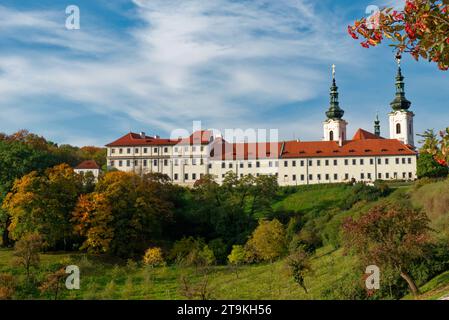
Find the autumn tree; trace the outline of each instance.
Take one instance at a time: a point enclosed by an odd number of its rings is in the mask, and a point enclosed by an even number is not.
[[[228,256],[228,263],[231,266],[238,279],[239,277],[238,271],[241,265],[244,264],[247,258],[247,254],[244,247],[240,245],[233,245],[231,253]]]
[[[63,287],[63,283],[67,276],[66,271],[65,273],[65,268],[62,268],[48,275],[44,281],[39,287],[40,292],[50,294],[53,298],[54,296],[54,300],[57,300],[61,289]]]
[[[307,293],[309,293],[305,284],[305,278],[312,270],[309,254],[305,250],[297,249],[287,257],[286,263],[295,282]]]
[[[410,274],[410,267],[415,260],[421,257],[425,256],[428,245],[431,240],[429,233],[429,220],[425,213],[419,210],[415,210],[406,201],[396,202],[390,201],[376,206],[358,219],[349,218],[344,222],[343,229],[344,240],[345,246],[348,251],[356,253],[361,259],[364,264],[369,265],[374,264],[385,270],[395,270],[407,283],[412,293],[416,296],[419,292],[418,288]]]
[[[12,274],[4,273],[0,273],[0,300],[11,300],[16,292],[17,284],[16,280]]]
[[[42,176],[35,171],[28,174],[19,179],[15,182],[11,191],[6,197],[3,203],[3,209],[9,212],[11,219],[9,229],[12,239],[18,240],[25,234],[32,232],[36,232],[42,235],[47,244],[54,247],[60,242],[65,250],[72,235],[72,227],[70,221],[72,212],[82,188],[82,184],[81,177],[74,172],[72,168],[67,165],[63,164],[46,170]]]
[[[399,53],[406,52],[411,54],[415,60],[423,59],[437,63],[440,70],[449,70],[449,0],[407,0],[403,9],[399,11],[389,7],[383,9],[369,17],[355,21],[354,25],[348,27],[348,33],[355,39],[363,38],[361,45],[366,48],[379,45],[386,38],[391,41],[391,46],[395,48]]]
[[[276,219],[269,221],[260,220],[258,227],[254,231],[251,236],[246,245],[246,249],[250,258],[259,261],[272,261],[281,257],[286,251],[286,234],[284,226]]]
[[[40,263],[40,256],[39,254],[43,246],[43,242],[42,238],[39,234],[33,233],[24,235],[21,240],[17,241],[14,248],[14,255],[15,259],[14,262],[16,265],[24,267],[26,271],[26,276],[28,281],[30,278],[32,268],[37,268]]]
[[[153,247],[146,250],[143,260],[144,264],[153,267],[162,266],[165,262],[163,257],[161,248],[157,247]]]
[[[73,213],[74,228],[76,232],[86,238],[83,247],[94,251],[107,252],[123,257],[141,256],[145,250],[153,241],[161,239],[163,231],[163,226],[169,223],[173,216],[174,203],[170,200],[173,195],[169,182],[162,176],[148,175],[141,177],[132,173],[118,172],[108,172],[97,184],[92,195],[81,197]]]

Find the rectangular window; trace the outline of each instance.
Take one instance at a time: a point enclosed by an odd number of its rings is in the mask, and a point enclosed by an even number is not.
[[[402,158],[402,164],[406,164],[406,158]]]
[[[385,164],[388,165],[389,164],[389,160],[387,157],[385,160]]]
[[[153,166],[157,166],[158,165],[158,161],[159,160],[155,159],[153,161]]]
[[[228,167],[231,169],[232,167],[233,169],[233,163],[229,163]]]
[[[356,159],[353,159],[352,161],[352,165],[356,165]]]
[[[345,180],[349,180],[349,175],[347,172],[345,175]]]
[[[412,172],[409,172],[408,175],[409,179],[412,179]]]
[[[412,162],[412,158],[408,158],[408,164],[411,164]]]
[[[248,168],[252,168],[252,162],[248,162]]]
[[[292,175],[292,181],[296,181],[296,175]]]
[[[184,152],[188,152],[189,151],[189,147],[187,146],[184,147]]]
[[[203,165],[204,164],[204,160],[202,157],[200,160],[200,165]]]
[[[136,147],[134,152],[136,153],[139,153],[139,149],[137,148]]]
[[[239,165],[240,168],[244,168],[244,163],[242,162],[240,162]]]
[[[295,167],[296,167],[296,162],[294,159],[292,162],[292,166]]]
[[[185,174],[184,176],[184,180],[188,180],[189,178],[188,179],[188,174]]]
[[[302,173],[300,177],[301,181],[304,181],[305,179],[304,173],[303,175]]]
[[[114,160],[111,160],[110,162],[110,166],[114,166]]]
[[[367,176],[370,181],[371,179],[371,173],[368,173]]]
[[[371,158],[370,161],[370,165],[373,165],[374,163],[374,159]]]
[[[333,163],[335,167],[336,166],[338,165],[338,160],[334,159]]]
[[[390,177],[389,173],[386,173],[386,179],[389,179]]]
[[[329,160],[325,160],[325,166],[329,166]]]
[[[321,161],[319,160],[317,160],[317,166],[320,166],[321,165]]]
[[[311,166],[313,165],[312,160],[309,160],[309,161],[308,165]]]
[[[176,174],[178,173],[174,174],[174,180],[178,180],[178,174]]]
[[[164,159],[164,166],[168,166],[168,160],[166,159]]]
[[[259,168],[260,167],[260,163],[258,160],[256,163],[256,167]]]
[[[406,179],[406,172],[403,172],[402,177],[404,179]]]
[[[284,161],[284,167],[288,167],[288,161]]]
[[[225,166],[225,162],[222,162],[221,166],[224,170]]]
[[[378,179],[382,179],[382,173],[378,173]]]
[[[164,153],[168,153],[168,148],[166,146],[164,149]]]
[[[192,146],[192,152],[196,152],[196,146]]]
[[[309,180],[312,181],[313,179],[313,178],[312,174],[309,174]]]
[[[148,148],[143,148],[143,152],[146,154],[148,152]]]
[[[147,165],[147,160],[145,160],[147,159],[143,160],[143,166],[146,167]]]
[[[338,174],[334,174],[334,180],[337,181],[338,179]]]
[[[363,174],[362,172],[360,176],[361,180],[365,179],[365,177],[364,173]]]
[[[345,159],[344,162],[344,163],[346,167],[349,163],[348,159]]]
[[[304,160],[301,160],[300,162],[300,166],[303,167],[304,167]]]
[[[360,159],[360,165],[364,165],[364,159]]]
[[[179,163],[178,159],[175,159],[174,161],[174,165],[177,166],[179,165]]]
[[[194,172],[192,175],[192,180],[196,180],[196,175]]]
[[[123,165],[123,163],[121,159],[119,162],[119,167],[122,167]]]
[[[209,163],[208,166],[209,169],[212,169],[212,163]]]
[[[130,167],[130,160],[127,160],[126,163],[127,167]]]
[[[134,166],[137,166],[138,164],[138,160],[134,160]]]
[[[123,149],[121,147],[119,150],[119,154],[122,154],[123,153]]]
[[[269,161],[269,167],[272,167],[272,163],[273,162]]]
[[[174,150],[175,153],[179,152],[178,151],[178,147],[175,147]]]
[[[330,180],[330,176],[331,175],[327,174],[326,173],[325,178],[328,182]]]
[[[321,174],[318,174],[317,176],[317,180],[320,181],[321,179]]]
[[[111,153],[114,154],[115,153],[115,149],[111,149]]]
[[[399,164],[400,161],[399,158],[396,158],[395,160],[396,164]]]
[[[381,158],[378,158],[377,161],[377,162],[380,166],[381,162]]]
[[[131,152],[131,148],[127,148],[127,154],[130,154]]]
[[[197,163],[195,158],[193,158],[192,161],[192,165],[196,165],[196,163]]]

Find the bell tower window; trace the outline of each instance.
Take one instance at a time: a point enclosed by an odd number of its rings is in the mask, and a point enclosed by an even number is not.
[[[329,139],[330,141],[334,141],[334,132],[332,131],[330,131],[329,135]]]
[[[398,124],[396,124],[396,134],[401,134],[401,126],[398,122]]]

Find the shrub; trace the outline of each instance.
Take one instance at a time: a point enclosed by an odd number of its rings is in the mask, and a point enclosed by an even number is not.
[[[0,300],[8,300],[12,299],[15,293],[17,285],[14,277],[12,274],[4,273],[0,275]]]
[[[30,278],[31,272],[31,268],[37,268],[40,263],[40,259],[39,252],[41,251],[43,244],[42,237],[36,233],[26,234],[28,235],[23,236],[21,240],[17,241],[14,248],[15,264],[19,266],[23,266],[26,270],[27,280],[31,279]]]
[[[161,248],[155,247],[154,248],[150,248],[146,250],[143,260],[144,264],[153,267],[155,267],[163,265],[165,261],[164,261]]]
[[[217,261],[217,262],[221,263],[225,263],[226,261],[228,251],[228,247],[220,237],[209,242],[208,247],[212,250]]]
[[[294,280],[300,287],[304,289],[305,293],[308,293],[305,283],[305,276],[312,270],[309,256],[303,249],[299,249],[288,256],[286,262],[292,276]]]
[[[243,246],[239,245],[233,245],[232,251],[231,252],[228,256],[228,262],[233,265],[240,265],[244,263],[246,259],[246,252]]]

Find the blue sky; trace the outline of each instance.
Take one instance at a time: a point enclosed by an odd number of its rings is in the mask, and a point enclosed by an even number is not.
[[[281,139],[319,140],[322,136],[322,123],[329,99],[330,65],[336,64],[341,107],[346,111],[345,118],[349,123],[349,135],[360,127],[370,130],[377,111],[381,119],[382,134],[388,137],[387,116],[390,101],[394,98],[394,79],[396,67],[391,48],[385,45],[374,49],[364,49],[347,35],[345,27],[355,19],[365,15],[365,8],[371,4],[382,6],[389,3],[400,5],[401,1],[291,0],[113,0],[39,0],[2,0],[0,5],[0,130],[9,133],[25,128],[57,142],[78,145],[103,145],[130,131],[169,136],[171,131],[181,127],[191,131],[192,121],[201,120],[204,128],[254,128],[279,129]],[[403,60],[403,71],[406,78],[406,93],[415,114],[415,130],[421,132],[428,128],[441,129],[449,125],[449,73],[439,71],[435,65],[422,61],[417,63],[407,56]],[[65,30],[65,7],[76,4],[81,10],[81,30]]]

